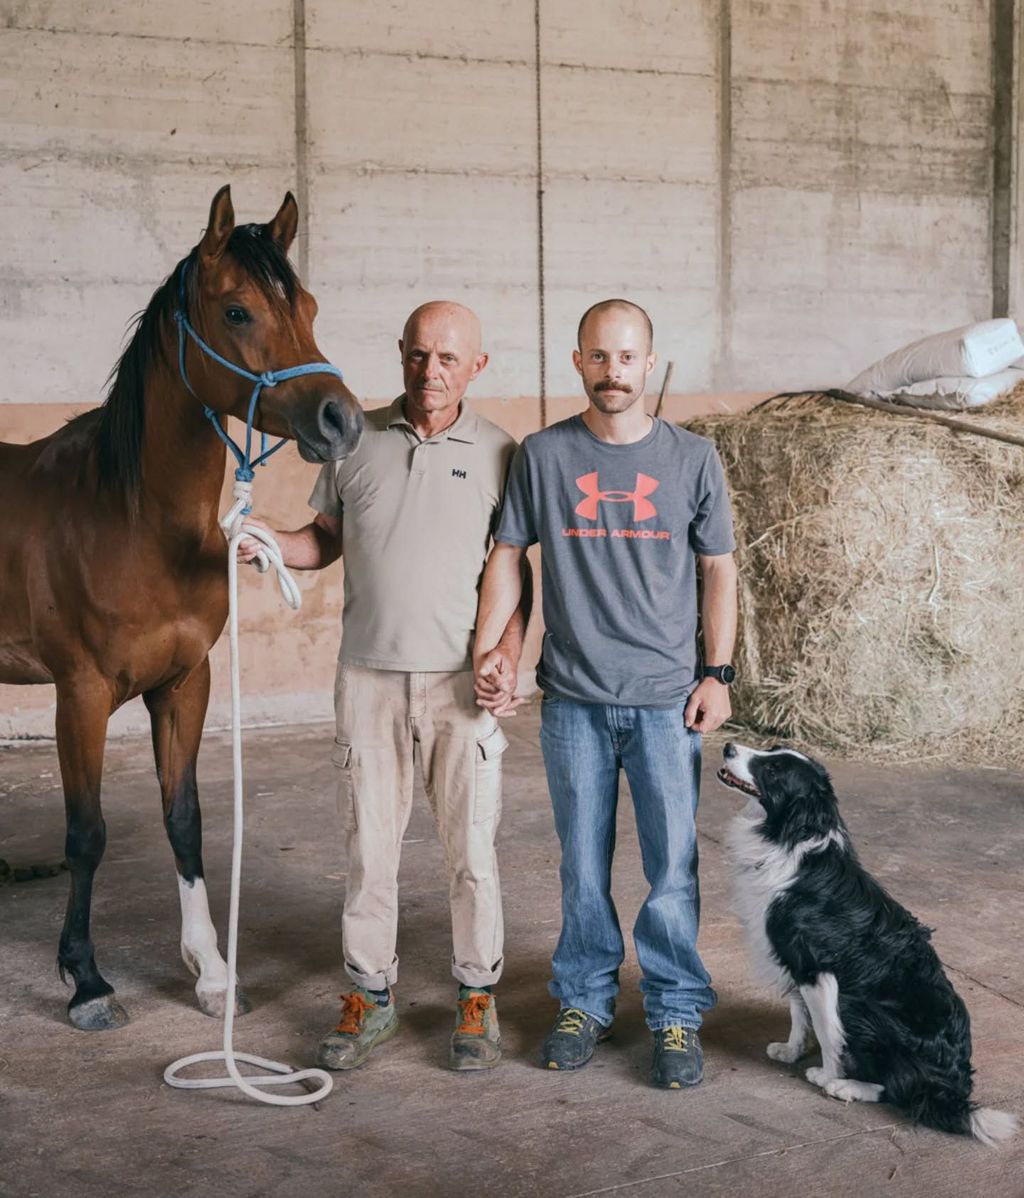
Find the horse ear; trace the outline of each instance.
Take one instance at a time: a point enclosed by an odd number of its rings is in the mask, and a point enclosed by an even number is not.
[[[230,195],[230,185],[225,185],[214,196],[211,206],[208,225],[199,247],[200,257],[208,261],[214,260],[220,257],[235,226],[235,217]]]
[[[298,207],[292,192],[288,191],[280,208],[268,226],[271,237],[280,247],[284,253],[288,252],[296,234],[298,223]]]

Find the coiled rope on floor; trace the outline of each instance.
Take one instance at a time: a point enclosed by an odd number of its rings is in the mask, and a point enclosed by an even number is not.
[[[244,522],[251,507],[251,480],[235,479],[234,504],[219,523],[228,539],[229,627],[232,713],[232,748],[234,789],[232,858],[227,957],[228,978],[222,1050],[195,1053],[172,1062],[164,1071],[164,1082],[173,1087],[183,1089],[208,1089],[232,1086],[261,1103],[280,1106],[302,1106],[318,1102],[332,1092],[333,1080],[328,1072],[318,1068],[294,1070],[286,1064],[233,1049],[238,929],[244,815],[241,746],[241,699],[238,642],[238,544],[246,536],[258,539],[264,545],[255,562],[261,573],[274,568],[283,597],[294,611],[302,605],[299,588],[284,564],[280,549],[271,532]],[[179,1072],[194,1064],[224,1061],[227,1077],[180,1078]],[[264,1087],[315,1084],[317,1088],[298,1095],[266,1093]],[[265,1070],[267,1074],[243,1075],[237,1066],[241,1063]]]

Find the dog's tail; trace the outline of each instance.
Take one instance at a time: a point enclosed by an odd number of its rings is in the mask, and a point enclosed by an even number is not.
[[[919,1075],[911,1087],[886,1085],[885,1099],[905,1111],[912,1119],[927,1127],[951,1134],[971,1136],[987,1146],[993,1147],[1015,1135],[1018,1130],[1018,1120],[1011,1114],[990,1108],[983,1108],[969,1101],[969,1091],[958,1085],[949,1083],[952,1079],[941,1079],[933,1075]]]

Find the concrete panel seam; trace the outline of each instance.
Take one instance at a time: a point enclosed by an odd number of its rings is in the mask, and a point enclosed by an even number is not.
[[[1013,155],[1015,147],[1014,112],[1015,0],[991,0],[992,109],[991,226],[992,316],[997,317],[1007,316],[1009,311],[1013,207]]]
[[[532,69],[535,61],[523,58],[494,57],[463,55],[448,55],[427,51],[372,49],[318,45],[307,45],[308,53],[326,54],[343,58],[387,58],[448,63],[462,65],[506,66],[515,68]],[[671,69],[667,68],[618,66],[613,64],[595,64],[542,58],[541,65],[546,68],[592,73],[606,73],[661,77],[715,79],[714,73],[707,71]]]
[[[731,0],[719,0],[718,74],[719,78],[718,132],[718,234],[717,304],[719,331],[717,354],[712,372],[718,388],[732,384],[733,299],[732,240],[732,200],[734,183],[732,167],[733,145],[732,76],[732,39]]]
[[[473,178],[536,181],[536,168],[507,171],[455,167],[445,168],[362,162],[361,163],[317,164],[311,168],[311,174],[318,177],[336,177],[347,173],[361,178],[378,176],[428,176],[444,178]],[[642,175],[549,169],[545,164],[544,175],[545,181],[602,182],[633,184],[661,184],[692,189],[696,191],[713,191],[717,184],[708,181],[656,174]]]
[[[191,45],[204,46],[221,46],[234,48],[263,50],[288,49],[288,39],[266,42],[252,42],[243,40],[212,38],[193,36],[186,38],[157,34],[115,31],[85,30],[55,25],[38,26],[18,24],[14,21],[5,21],[0,28],[0,32],[34,33],[70,36],[84,40],[92,38],[96,39],[158,42],[186,48]]]

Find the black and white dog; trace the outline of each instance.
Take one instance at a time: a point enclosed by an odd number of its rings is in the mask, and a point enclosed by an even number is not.
[[[736,868],[738,912],[750,942],[758,977],[789,997],[792,1023],[788,1042],[768,1044],[768,1057],[791,1064],[803,1055],[810,1026],[822,1051],[822,1065],[807,1069],[806,1078],[833,1097],[847,1101],[888,1102],[922,1124],[947,1132],[972,1135],[989,1146],[1014,1134],[1017,1124],[1014,1116],[970,1103],[972,1077],[970,1019],[929,941],[931,933],[891,897],[860,865],[841,817],[829,775],[819,763],[791,749],[761,751],[727,743],[719,781],[751,798],[731,827],[730,846]]]

